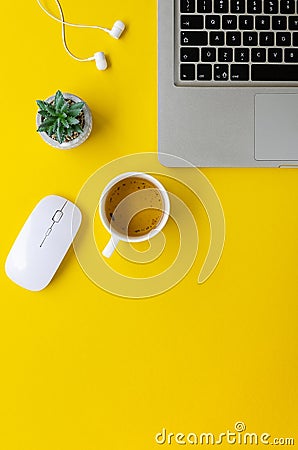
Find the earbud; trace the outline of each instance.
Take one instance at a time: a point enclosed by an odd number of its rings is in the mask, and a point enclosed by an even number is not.
[[[94,58],[96,65],[97,69],[102,71],[107,69],[107,61],[104,53],[102,52],[97,52],[94,54]]]
[[[109,32],[109,33],[113,38],[118,39],[119,39],[121,35],[125,28],[125,24],[120,20],[117,20],[114,24],[112,28]]]

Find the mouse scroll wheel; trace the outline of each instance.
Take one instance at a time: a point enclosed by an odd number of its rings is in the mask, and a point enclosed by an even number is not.
[[[52,221],[58,223],[61,219],[63,215],[63,212],[61,210],[57,210],[52,218]]]
[[[50,228],[46,231],[45,236],[45,237],[49,236],[52,231],[52,228]]]

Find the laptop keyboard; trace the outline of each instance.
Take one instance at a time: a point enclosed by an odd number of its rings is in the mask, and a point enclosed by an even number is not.
[[[179,34],[176,47],[178,54],[176,59],[179,60],[177,75],[180,84],[186,83],[191,85],[218,84],[240,85],[265,84],[295,84],[298,80],[298,0],[176,0],[178,4],[176,24]]]

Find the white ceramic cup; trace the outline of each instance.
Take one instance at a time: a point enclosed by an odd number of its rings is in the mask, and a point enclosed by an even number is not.
[[[101,195],[99,203],[99,215],[104,226],[111,235],[111,237],[108,243],[102,252],[103,256],[109,258],[113,253],[119,241],[132,242],[141,242],[153,237],[159,233],[164,227],[168,219],[170,212],[170,202],[168,194],[163,185],[156,179],[152,176],[141,172],[126,172],[116,177],[109,182],[104,189]],[[163,214],[159,223],[147,233],[141,236],[135,236],[131,237],[126,234],[122,234],[112,228],[105,212],[105,206],[107,195],[116,183],[130,177],[139,177],[149,181],[159,190],[163,201]],[[144,210],[147,205],[144,203]]]

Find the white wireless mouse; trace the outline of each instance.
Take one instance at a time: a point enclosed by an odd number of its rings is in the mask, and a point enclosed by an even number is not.
[[[14,282],[22,287],[32,291],[40,291],[48,285],[58,268],[69,248],[80,226],[82,217],[81,213],[78,207],[68,200],[62,197],[54,195],[51,195],[44,198],[38,203],[25,223],[14,243],[6,260],[5,269],[7,276]]]

